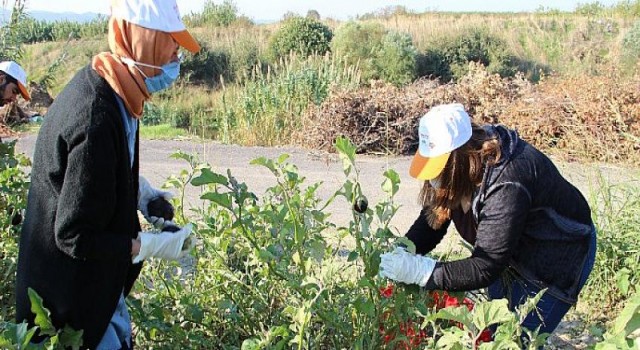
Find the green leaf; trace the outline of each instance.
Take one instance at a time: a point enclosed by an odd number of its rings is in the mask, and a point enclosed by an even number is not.
[[[281,154],[278,158],[277,161],[279,164],[283,164],[287,159],[289,159],[290,156],[288,154],[284,153],[285,154]]]
[[[40,333],[44,335],[51,336],[56,335],[56,330],[51,321],[51,315],[49,310],[43,306],[43,299],[32,288],[28,288],[28,294],[31,304],[31,310],[35,315],[35,319],[34,323],[40,328]]]
[[[29,329],[27,322],[23,322],[19,324],[9,324],[0,337],[0,347],[10,349],[16,349],[14,345],[18,345],[17,349],[24,349],[28,348],[29,343],[36,331],[38,327],[33,327]]]
[[[228,185],[228,181],[227,177],[223,176],[223,175],[212,172],[209,168],[203,168],[199,176],[192,179],[191,184],[194,186],[200,186],[208,184],[220,184],[226,186]]]
[[[628,270],[630,269],[624,268],[616,272],[616,284],[622,295],[625,296],[629,293],[630,281],[630,273],[632,273]]]
[[[215,203],[219,204],[221,206],[230,210],[232,209],[232,204],[231,198],[229,194],[225,194],[213,192],[208,192],[204,194],[200,197],[200,198],[204,200],[208,200]]]
[[[258,254],[258,258],[262,261],[264,262],[268,262],[272,260],[276,259],[276,256],[271,253],[268,249],[261,249]]]
[[[53,336],[47,339],[47,340],[45,343],[45,348],[48,350],[55,350],[59,349],[59,346],[58,345],[60,344],[59,335],[57,334]]]
[[[195,162],[195,158],[193,155],[185,153],[186,152],[180,151],[178,151],[170,155],[170,158],[177,159],[181,159],[186,161],[191,164]]]
[[[524,321],[527,315],[536,309],[536,306],[547,290],[547,288],[540,290],[534,297],[527,299],[524,303],[517,307],[517,312],[520,318],[520,322]]]
[[[74,350],[79,350],[83,343],[82,337],[83,335],[83,330],[76,330],[66,324],[60,335],[60,344],[66,348],[70,347]]]
[[[307,324],[310,319],[311,316],[309,311],[306,305],[301,307],[297,308],[295,315],[292,320],[299,325]]]
[[[356,148],[350,140],[342,136],[337,137],[335,142],[335,146],[343,163],[343,170],[345,175],[349,175],[351,171],[355,165],[355,154]]]
[[[369,279],[370,278],[362,277],[358,282],[358,287],[365,288],[376,289],[376,288],[371,282]]]
[[[355,302],[355,307],[357,311],[370,317],[373,317],[375,314],[375,306],[373,302],[369,299],[363,297],[359,297]]]
[[[475,304],[472,314],[473,316],[473,323],[479,331],[483,330],[494,324],[512,321],[515,317],[508,308],[508,304],[506,299],[498,299],[487,302],[483,302]]]
[[[251,338],[243,341],[241,346],[241,350],[257,350],[261,349],[260,342],[261,341],[257,338]]]
[[[462,323],[465,327],[469,328],[472,323],[471,314],[468,310],[467,307],[463,305],[464,306],[452,307],[444,308],[438,311],[435,316],[436,319],[448,320],[457,322]]]
[[[374,277],[378,274],[379,270],[379,266],[381,261],[380,255],[381,255],[380,251],[375,251],[369,256],[368,267],[368,271],[367,276],[370,277]]]
[[[383,191],[391,196],[395,195],[398,192],[400,183],[401,182],[399,174],[393,169],[389,169],[384,172],[385,179],[381,186]]]
[[[260,157],[255,159],[250,162],[251,165],[258,165],[263,166],[267,168],[273,173],[277,173],[277,168],[275,163],[273,160],[265,158],[266,157]]]
[[[204,320],[205,315],[204,311],[201,306],[189,300],[187,300],[187,314],[190,318],[196,322],[200,323]]]
[[[443,335],[439,338],[436,344],[436,349],[461,350],[470,348],[466,342],[464,342],[464,339],[469,337],[468,336],[465,331],[457,327],[450,327],[443,331]],[[447,309],[443,309],[442,311]]]
[[[358,258],[359,254],[357,251],[351,251],[348,256],[347,262],[352,262],[354,261]]]
[[[521,348],[519,344],[512,340],[506,340],[502,341],[492,341],[487,343],[483,343],[479,345],[479,350],[520,350]]]
[[[627,304],[619,315],[616,319],[613,328],[609,331],[613,334],[622,333],[626,336],[639,329],[640,329],[640,293],[634,296],[627,301]]]
[[[309,252],[312,258],[313,257],[316,261],[320,262],[322,261],[325,255],[326,247],[325,243],[319,240],[316,240],[309,243]]]
[[[303,242],[306,235],[306,233],[303,229],[299,228],[297,228],[294,232],[294,239],[296,244],[300,244]]]

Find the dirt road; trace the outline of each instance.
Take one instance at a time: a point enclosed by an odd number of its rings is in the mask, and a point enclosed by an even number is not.
[[[318,153],[291,147],[243,147],[235,145],[225,145],[215,142],[209,142],[165,140],[143,140],[140,146],[141,158],[141,174],[149,179],[154,186],[158,186],[172,174],[177,174],[188,166],[184,161],[172,159],[170,155],[178,150],[189,153],[197,153],[200,160],[209,163],[216,172],[226,174],[227,169],[241,181],[246,183],[251,191],[260,197],[267,188],[275,184],[275,178],[266,168],[249,164],[251,160],[260,157],[274,159],[284,153],[290,155],[289,162],[297,166],[300,174],[305,177],[307,186],[322,181],[318,194],[321,199],[328,199],[343,183],[345,179],[342,170],[342,165],[336,154]],[[360,155],[355,159],[359,168],[363,190],[371,205],[382,199],[384,195],[380,187],[385,169],[394,169],[401,177],[400,191],[394,199],[402,207],[391,223],[402,235],[414,221],[419,211],[417,196],[421,183],[407,175],[411,158],[407,156],[368,156]],[[560,171],[576,185],[588,197],[592,185],[600,172],[607,179],[614,183],[639,179],[637,171],[608,165],[583,165],[575,163],[566,163],[555,161]],[[333,222],[340,225],[347,224],[351,218],[351,209],[344,199],[339,199],[327,208]],[[36,134],[22,136],[18,143],[18,150],[31,158],[35,144]],[[199,194],[194,187],[187,192],[186,207],[200,204]]]

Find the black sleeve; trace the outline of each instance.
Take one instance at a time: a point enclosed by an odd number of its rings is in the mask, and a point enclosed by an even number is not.
[[[131,237],[107,231],[108,223],[112,218],[116,201],[116,188],[115,171],[117,163],[116,140],[114,127],[105,122],[97,122],[83,130],[78,128],[68,141],[67,165],[61,190],[58,199],[55,226],[55,241],[58,248],[66,254],[74,258],[83,260],[94,259],[111,259],[126,260],[131,258]],[[106,118],[94,118],[101,121]]]
[[[487,287],[496,280],[507,266],[520,238],[531,204],[531,198],[528,191],[521,185],[516,183],[504,183],[492,188],[487,194],[484,206],[480,211],[479,221],[475,246],[471,257],[457,261],[437,263],[434,271],[430,279],[427,283],[426,288],[453,291],[467,291]]]
[[[450,221],[445,222],[440,229],[436,230],[429,225],[426,218],[425,209],[422,209],[418,217],[405,235],[410,240],[416,245],[416,253],[423,255],[430,252],[441,242],[447,231]]]

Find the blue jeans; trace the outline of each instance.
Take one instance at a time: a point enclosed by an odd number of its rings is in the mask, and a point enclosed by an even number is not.
[[[131,349],[131,338],[132,332],[130,318],[124,298],[125,297],[121,294],[118,304],[106,331],[96,349],[97,350],[126,350]]]
[[[539,333],[552,333],[558,325],[563,317],[568,312],[572,305],[555,297],[545,293],[537,304],[537,309],[526,316],[522,326],[530,330],[534,330],[540,325]],[[501,277],[488,288],[489,299],[509,298],[509,309],[513,309],[524,302],[529,297],[535,296],[540,290],[537,286],[520,279],[516,279],[506,288]],[[581,290],[593,268],[595,260],[596,248],[596,235],[594,230],[591,239],[589,250],[586,262],[583,268],[579,284],[579,290]]]

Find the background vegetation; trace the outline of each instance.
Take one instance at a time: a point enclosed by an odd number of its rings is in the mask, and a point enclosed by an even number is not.
[[[208,1],[202,12],[184,16],[204,48],[199,54],[189,56],[184,64],[180,87],[154,97],[143,123],[170,125],[204,137],[242,144],[273,145],[282,144],[317,145],[319,134],[313,140],[281,135],[305,135],[306,129],[327,118],[323,111],[334,111],[348,119],[354,118],[351,112],[331,106],[339,99],[358,100],[366,89],[378,89],[384,82],[396,87],[399,95],[416,96],[420,101],[403,99],[403,107],[394,111],[370,109],[362,125],[370,125],[372,116],[386,114],[391,120],[402,119],[409,126],[432,105],[457,100],[464,102],[482,121],[499,122],[518,127],[525,138],[549,152],[589,161],[598,160],[638,164],[638,159],[637,58],[640,53],[640,27],[636,15],[638,1],[627,1],[608,7],[596,3],[579,5],[574,12],[561,12],[542,8],[533,13],[504,14],[411,12],[401,7],[390,7],[346,23],[324,18],[315,11],[305,17],[289,14],[281,22],[257,25],[241,15],[231,0],[218,4]],[[79,29],[65,29],[68,25],[62,22],[46,24],[55,32],[74,33],[28,40],[23,33],[36,22],[26,18],[18,31],[11,31],[11,41],[36,44],[22,45],[22,59],[33,81],[49,83],[51,93],[55,96],[78,68],[87,63],[93,54],[107,49],[106,41],[99,37],[104,19],[81,25]],[[368,130],[389,139],[395,146],[385,145],[385,153],[410,153],[415,145],[411,128],[391,132],[385,123],[384,129],[368,126]],[[367,103],[375,108],[389,100],[385,94],[395,89],[391,86],[380,90]],[[350,133],[352,129],[333,129],[319,140],[328,149],[337,135]],[[360,144],[358,152],[381,152],[379,148],[368,149],[365,144],[378,144],[382,140],[371,140]],[[480,68],[487,72],[484,79],[476,73]],[[348,83],[334,79],[339,76],[347,77]],[[267,125],[265,129],[253,127],[257,123]],[[54,61],[60,62],[53,71],[50,67]],[[483,67],[470,66],[469,62],[480,63]],[[534,108],[539,102],[545,111]],[[269,111],[254,109],[257,104]],[[594,145],[583,140],[598,140]],[[538,133],[539,124],[545,132]]]
[[[416,148],[415,126],[419,117],[436,103],[462,102],[477,121],[505,124],[518,129],[522,137],[542,150],[570,161],[602,161],[632,166],[640,166],[640,77],[637,70],[640,53],[640,1],[624,1],[608,7],[597,2],[580,4],[571,13],[542,8],[533,13],[508,14],[412,12],[402,7],[389,7],[345,23],[323,17],[315,10],[303,17],[289,13],[278,23],[256,24],[238,12],[232,0],[218,4],[208,0],[202,12],[185,15],[185,22],[204,47],[197,55],[187,55],[177,87],[156,95],[145,107],[143,122],[151,134],[175,131],[242,145],[297,145],[338,152],[345,163],[345,184],[335,195],[351,204],[360,199],[355,153],[411,154]],[[314,195],[316,184],[307,185],[286,158],[254,161],[272,171],[279,184],[259,199],[229,174],[215,174],[193,156],[177,153],[192,169],[170,178],[169,185],[181,190],[188,186],[201,187],[210,204],[189,215],[197,219],[199,246],[188,270],[166,263],[151,264],[130,305],[136,323],[135,337],[140,347],[208,347],[214,338],[234,349],[375,347],[400,348],[419,338],[418,348],[429,335],[441,348],[474,347],[487,324],[482,319],[502,314],[505,325],[495,347],[518,347],[518,315],[478,298],[476,312],[463,307],[455,312],[438,310],[431,295],[400,288],[390,300],[375,272],[377,256],[389,248],[388,221],[397,208],[392,199],[398,178],[390,172],[382,189],[390,198],[353,217],[349,227],[336,227],[322,213],[324,206]],[[600,239],[596,266],[578,308],[601,349],[634,347],[633,332],[639,318],[637,234],[640,217],[637,186],[613,186],[603,180],[593,186],[591,202]],[[24,1],[13,1],[11,18],[0,27],[0,58],[18,60],[29,73],[30,81],[45,87],[55,97],[76,72],[97,53],[107,50],[105,17],[85,24],[37,21],[25,15]],[[20,222],[14,222],[24,206],[28,177],[22,170],[29,160],[15,153],[12,144],[3,144],[0,165],[0,210],[8,213],[0,223],[3,288],[0,297],[0,345],[21,343],[29,334],[25,326],[13,324],[13,280]],[[346,256],[325,236],[337,234],[362,244]],[[0,118],[0,134],[11,131]]]

